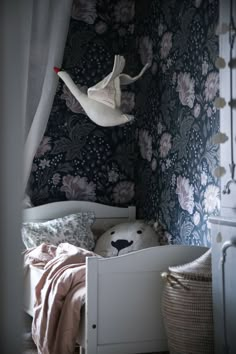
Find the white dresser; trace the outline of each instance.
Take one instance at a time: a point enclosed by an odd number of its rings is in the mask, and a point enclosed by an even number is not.
[[[212,280],[213,288],[213,303],[214,321],[215,343],[215,354],[236,354],[236,217],[229,218],[223,217],[209,218],[212,226],[212,270],[213,276]]]

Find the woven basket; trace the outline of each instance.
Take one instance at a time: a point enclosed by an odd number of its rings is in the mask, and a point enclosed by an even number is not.
[[[169,272],[161,275],[166,280],[162,300],[162,307],[165,327],[168,339],[168,345],[171,354],[214,354],[213,312],[212,307],[212,287],[211,264],[211,251],[209,250],[202,256],[193,262],[181,266],[173,267],[169,267]]]

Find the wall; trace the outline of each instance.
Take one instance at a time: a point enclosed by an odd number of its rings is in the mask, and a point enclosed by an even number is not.
[[[216,213],[220,202],[218,182],[213,175],[213,171],[218,159],[218,147],[211,144],[211,137],[218,129],[218,114],[213,105],[213,101],[218,93],[218,74],[214,66],[215,59],[218,52],[218,39],[214,33],[218,15],[218,3],[214,1],[172,1],[167,2],[157,1],[149,1],[149,7],[146,1],[137,2],[136,32],[139,42],[141,57],[151,57],[153,62],[150,72],[143,79],[140,94],[142,101],[137,96],[137,117],[139,133],[138,143],[140,148],[140,158],[137,165],[138,177],[136,181],[137,195],[137,200],[143,216],[149,219],[160,220],[166,229],[166,237],[169,242],[178,243],[209,244],[209,236],[207,219],[209,215]]]
[[[152,67],[139,81],[125,92],[123,106],[127,111],[135,114],[135,122],[121,127],[103,129],[93,124],[84,114],[63,85],[59,84],[48,126],[44,139],[34,160],[30,183],[30,193],[35,204],[67,199],[92,200],[107,204],[124,205],[136,203],[138,210],[138,216],[160,221],[166,230],[165,237],[171,243],[209,244],[209,236],[207,219],[209,215],[217,213],[219,206],[219,191],[218,182],[213,175],[213,171],[218,162],[218,147],[211,144],[211,137],[218,129],[218,115],[212,103],[218,92],[218,73],[213,65],[218,51],[218,39],[214,33],[218,15],[218,2],[213,0],[180,1],[140,0],[135,2],[131,0],[86,2],[81,0],[74,3],[63,67],[67,69],[79,85],[90,87],[111,70],[114,53],[124,54],[127,60],[126,71],[134,75],[148,60],[152,61]]]

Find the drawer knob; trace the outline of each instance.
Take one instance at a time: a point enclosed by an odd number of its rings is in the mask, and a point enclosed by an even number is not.
[[[219,232],[216,237],[216,241],[217,243],[221,243],[222,241],[222,236],[221,232]]]

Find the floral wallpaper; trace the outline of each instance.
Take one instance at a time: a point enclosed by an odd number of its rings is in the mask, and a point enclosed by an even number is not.
[[[171,243],[198,244],[210,244],[210,238],[208,216],[218,212],[220,204],[220,196],[219,183],[212,173],[218,161],[218,147],[212,144],[211,137],[219,130],[219,116],[213,103],[218,93],[219,85],[219,76],[214,64],[218,51],[218,39],[215,35],[215,29],[218,18],[218,2],[213,0],[203,1],[199,0],[191,1],[168,0],[164,2],[152,0],[147,7],[147,1],[137,2],[136,35],[139,45],[139,51],[142,63],[149,59],[152,63],[151,71],[142,79],[140,91],[137,95],[136,100],[137,138],[140,156],[137,161],[136,196],[139,209],[145,218],[159,221],[165,229],[164,241]]]
[[[28,188],[33,204],[37,205],[60,200],[89,200],[111,205],[121,206],[135,204],[138,211],[138,217],[160,222],[165,231],[163,242],[194,244],[209,244],[208,216],[217,213],[219,206],[219,183],[212,173],[218,161],[218,147],[211,142],[211,137],[219,129],[219,119],[213,103],[218,91],[219,82],[218,73],[214,65],[218,50],[218,39],[214,32],[218,17],[218,0],[169,0],[164,2],[160,0],[88,0],[74,0],[69,31],[64,55],[63,68],[68,71],[77,84],[84,90],[96,83],[111,71],[115,54],[124,55],[126,60],[125,71],[131,75],[137,74],[143,65],[150,61],[152,67],[133,85],[125,87],[122,93],[122,108],[124,112],[134,114],[136,120],[123,126],[111,128],[102,128],[94,124],[85,114],[63,83],[59,81],[58,86],[46,132],[34,160]]]
[[[135,160],[135,132],[131,123],[126,125],[113,128],[102,128],[93,123],[85,114],[79,103],[76,101],[62,81],[59,81],[55,98],[45,135],[34,159],[29,185],[29,191],[33,204],[37,205],[60,200],[88,200],[113,205],[126,205],[135,204],[134,164]],[[128,0],[110,1],[106,0],[74,0],[68,36],[64,55],[63,68],[69,73],[76,84],[86,91],[88,87],[92,86],[105,77],[112,69],[115,54],[125,55],[126,63],[125,71],[134,76],[140,68],[132,53],[135,49],[134,27],[135,11],[134,0]],[[133,86],[127,86],[123,91],[121,101],[121,108],[125,113],[135,114],[135,92]]]

